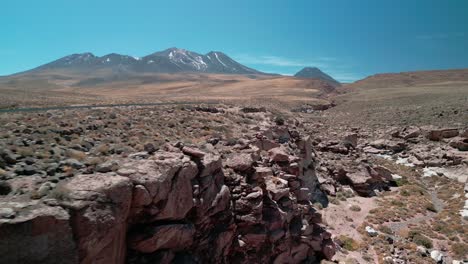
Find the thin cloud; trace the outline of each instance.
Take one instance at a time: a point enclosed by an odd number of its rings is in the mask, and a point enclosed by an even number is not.
[[[253,64],[266,65],[286,67],[306,67],[310,66],[321,67],[326,67],[327,63],[326,62],[335,60],[335,58],[327,57],[318,58],[316,61],[306,61],[287,58],[276,56],[269,55],[265,56],[254,56],[245,54],[234,56],[234,58],[241,63],[248,64]]]
[[[356,81],[363,78],[361,77],[363,76],[358,76],[352,73],[339,73],[331,71],[331,72],[327,73],[335,79],[339,81],[339,82],[348,83]]]

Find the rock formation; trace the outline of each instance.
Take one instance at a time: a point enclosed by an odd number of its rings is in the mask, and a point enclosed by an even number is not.
[[[321,222],[321,216],[313,207],[314,202],[327,203],[327,198],[321,189],[315,170],[316,162],[310,139],[284,126],[278,126],[261,132],[240,147],[219,151],[173,144],[144,155],[130,155],[117,161],[120,165],[118,171],[104,170],[108,172],[77,175],[56,185],[51,195],[39,200],[27,201],[13,201],[1,204],[0,231],[0,243],[1,263],[170,263],[178,261],[189,263],[300,263],[332,258],[336,247]]]

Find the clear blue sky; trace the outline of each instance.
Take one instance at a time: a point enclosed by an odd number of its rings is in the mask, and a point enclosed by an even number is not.
[[[236,0],[231,1],[209,0],[188,1],[174,0],[168,1],[146,0],[121,1],[116,0],[6,0],[1,3],[0,22],[0,76],[26,70],[69,54],[89,51],[100,56],[113,52],[136,56],[143,56],[156,51],[175,46],[203,53],[213,50],[222,51],[246,65],[264,71],[291,74],[306,66],[317,66],[341,81],[352,81],[375,73],[433,69],[468,68],[468,1],[464,0],[311,0]]]

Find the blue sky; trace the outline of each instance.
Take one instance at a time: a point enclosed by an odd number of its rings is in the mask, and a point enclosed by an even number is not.
[[[140,56],[171,47],[183,48],[203,53],[213,50],[222,51],[242,63],[260,70],[291,75],[306,66],[317,66],[342,82],[353,81],[375,73],[435,69],[468,68],[468,0],[380,0],[302,0],[288,1],[284,0],[188,1],[175,0],[167,1],[145,0],[122,1],[116,0],[82,0],[78,1],[50,0],[4,0],[1,5],[0,28],[0,76],[26,70],[69,54],[89,51],[100,56],[113,52],[136,56]]]

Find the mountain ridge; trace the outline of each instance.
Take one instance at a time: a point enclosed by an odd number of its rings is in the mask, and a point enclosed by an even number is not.
[[[103,56],[97,56],[90,52],[74,53],[26,71],[10,75],[10,76],[28,73],[38,73],[50,70],[65,70],[77,73],[89,73],[98,70],[124,71],[138,73],[174,73],[187,72],[210,73],[235,74],[253,74],[270,75],[269,73],[265,73],[248,67],[239,63],[222,52],[216,51],[211,51],[205,54],[202,54],[184,49],[173,47],[141,57],[137,57],[115,53],[110,53]]]

